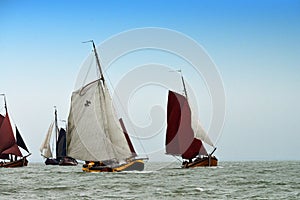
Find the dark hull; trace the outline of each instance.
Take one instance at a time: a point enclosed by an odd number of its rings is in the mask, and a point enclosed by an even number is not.
[[[16,161],[10,162],[0,163],[0,167],[10,168],[21,167],[27,166],[28,162],[29,161],[25,158],[27,157],[24,157]]]
[[[76,159],[69,157],[63,157],[65,158],[61,158],[59,162],[59,165],[62,166],[75,166],[79,163],[76,161]]]
[[[206,167],[217,166],[218,162],[217,158],[213,156],[210,157],[198,158],[194,160],[195,161],[189,163],[187,162],[182,165],[182,168],[189,168],[202,167]]]
[[[112,172],[131,171],[143,171],[144,169],[144,161],[141,159],[135,159],[124,164],[116,165],[112,167],[113,166],[95,166],[94,163],[84,164],[82,170],[86,172]]]
[[[59,165],[59,160],[52,158],[47,158],[45,162],[46,165]]]

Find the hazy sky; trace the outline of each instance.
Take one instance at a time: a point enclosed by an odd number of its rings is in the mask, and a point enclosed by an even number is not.
[[[216,154],[220,160],[299,160],[300,136],[299,122],[300,118],[300,58],[300,0],[262,0],[180,1],[113,1],[48,1],[28,1],[1,0],[0,5],[0,92],[7,95],[8,107],[11,117],[18,126],[28,147],[33,154],[30,158],[31,161],[43,161],[38,150],[53,117],[53,105],[57,106],[59,119],[67,119],[71,96],[81,64],[91,51],[91,46],[80,42],[92,39],[99,44],[111,36],[130,29],[148,27],[160,27],[174,30],[189,36],[202,46],[217,66],[221,75],[226,93],[226,118],[222,134],[217,144],[218,149]],[[117,67],[110,72],[112,77],[121,71]],[[210,109],[202,108],[204,117],[209,115]],[[156,161],[164,157],[156,154],[150,158]],[[147,151],[153,143],[144,141]],[[158,88],[157,93],[165,93]],[[136,98],[144,98],[141,93]],[[204,126],[208,120],[204,119]],[[156,143],[163,144],[163,140]],[[3,111],[2,101],[0,107]]]

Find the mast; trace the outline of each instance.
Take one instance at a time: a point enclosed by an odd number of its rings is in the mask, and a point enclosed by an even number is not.
[[[57,144],[58,138],[58,128],[57,115],[57,111],[56,106],[54,106],[55,112],[54,111],[55,117],[55,142],[54,146],[55,144],[56,154],[56,159],[58,155],[58,148]]]
[[[55,134],[56,132],[55,136],[56,140],[55,142],[57,142],[58,136],[58,128],[57,115],[57,111],[56,106],[54,106],[55,112]]]
[[[88,40],[90,41],[82,42],[85,43],[90,42],[92,43],[94,52],[96,59],[97,66],[99,70],[100,74],[100,80],[102,81],[103,85],[105,84],[104,80],[105,81],[102,69],[101,67],[99,58],[97,52],[96,47],[93,40]]]
[[[121,124],[119,123],[115,112],[113,106],[111,97],[105,83],[104,75],[101,67],[95,44],[92,39],[83,43],[92,42],[94,54],[98,71],[98,79],[87,84],[82,88],[73,92],[71,99],[71,106],[68,120],[67,155],[76,159],[88,161],[98,161],[115,159],[121,161],[131,157],[132,155],[125,136],[122,130]]]
[[[188,99],[186,87],[182,73],[182,71],[180,68],[179,70],[175,70],[173,71],[173,70],[169,72],[177,72],[181,73],[180,74],[183,87],[185,98]]]
[[[187,92],[184,80],[182,73],[182,70],[178,70],[179,74],[180,73],[183,86],[185,96],[188,101],[188,99]]]

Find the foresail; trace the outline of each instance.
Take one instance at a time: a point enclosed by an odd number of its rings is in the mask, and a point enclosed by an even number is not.
[[[214,147],[214,144],[213,143],[206,132],[203,128],[200,123],[198,119],[193,118],[192,123],[192,127],[195,133],[195,137],[201,140],[207,144],[213,147]]]
[[[20,133],[17,127],[16,128],[16,142],[18,146],[22,148],[29,153],[29,151]]]
[[[53,130],[54,122],[52,122],[49,127],[46,137],[43,142],[40,148],[40,151],[43,156],[47,158],[48,158],[52,157],[52,153],[50,145],[50,141]]]
[[[118,160],[123,160],[132,156],[132,154],[128,144],[122,128],[116,115],[110,94],[106,86],[104,86],[105,103],[106,107],[106,115],[108,126],[108,131],[110,139],[111,143],[112,142],[115,155]]]

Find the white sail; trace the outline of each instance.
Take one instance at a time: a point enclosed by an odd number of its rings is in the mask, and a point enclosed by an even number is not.
[[[52,122],[49,127],[47,134],[44,141],[43,142],[40,148],[40,151],[43,156],[47,158],[51,158],[52,156],[51,148],[50,145],[50,141],[53,130],[54,122]]]
[[[105,85],[104,89],[106,111],[106,113],[107,120],[110,139],[113,145],[116,157],[119,160],[133,156],[128,145],[127,141],[120,123],[117,117],[116,118],[116,113],[113,106],[111,97],[108,90],[106,86]]]
[[[201,125],[199,121],[200,120],[194,119],[192,119],[192,127],[195,133],[195,137],[201,140],[207,144],[213,147],[214,147],[214,144],[213,143],[206,132]]]
[[[122,131],[120,124],[118,124],[112,109],[111,108],[111,98],[106,88],[102,87],[100,80],[90,83],[80,90],[73,92],[71,102],[71,107],[68,121],[67,154],[70,156],[80,160],[91,161],[117,159],[119,160],[127,158],[131,156],[130,150],[126,142],[126,139]]]

